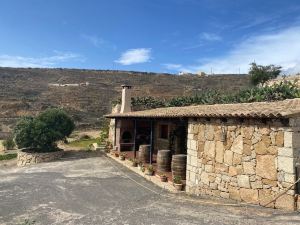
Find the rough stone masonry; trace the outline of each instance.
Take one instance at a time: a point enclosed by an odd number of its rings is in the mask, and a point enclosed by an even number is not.
[[[294,183],[296,179],[295,165],[299,155],[298,150],[300,147],[300,119],[239,119],[237,118],[225,120],[200,118],[202,119],[189,119],[188,132],[188,142],[187,181],[186,192],[199,195],[203,194],[263,205],[267,204],[279,194]],[[297,197],[296,188],[292,187],[289,191],[267,206],[269,207],[294,210],[297,204]]]

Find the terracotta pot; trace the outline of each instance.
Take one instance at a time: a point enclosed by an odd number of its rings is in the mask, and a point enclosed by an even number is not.
[[[167,182],[167,180],[168,180],[166,176],[160,176],[161,183],[162,182]]]
[[[183,184],[174,184],[176,190],[178,191],[182,191],[183,187]]]
[[[150,171],[146,169],[145,174],[149,176],[153,176],[154,172],[155,171]]]
[[[136,162],[132,162],[132,166],[135,167],[139,166],[138,165],[138,163]]]

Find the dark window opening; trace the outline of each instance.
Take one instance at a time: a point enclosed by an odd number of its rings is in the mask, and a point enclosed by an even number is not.
[[[163,139],[168,139],[168,133],[169,133],[168,129],[168,125],[160,125],[160,136],[159,137]]]

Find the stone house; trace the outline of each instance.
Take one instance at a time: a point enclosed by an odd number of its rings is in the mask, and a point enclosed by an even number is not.
[[[134,151],[138,150],[138,143],[136,137],[138,123],[148,126],[152,154],[161,149],[173,148],[173,154],[187,153],[186,188],[186,192],[198,195],[208,195],[237,200],[269,207],[293,210],[297,207],[298,189],[294,183],[298,178],[295,164],[299,161],[300,139],[300,98],[275,102],[263,102],[236,104],[208,105],[162,108],[133,112],[129,111],[117,112],[106,116],[116,120],[114,145],[122,151],[122,135],[126,129],[133,133],[132,139],[127,143],[131,143]],[[169,145],[173,141],[172,130],[177,132],[175,145]]]

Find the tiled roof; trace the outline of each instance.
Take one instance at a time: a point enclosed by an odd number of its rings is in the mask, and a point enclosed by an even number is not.
[[[273,102],[237,103],[239,104],[225,104],[205,105],[201,105],[181,107],[175,107],[159,108],[148,110],[125,113],[111,114],[105,116],[108,118],[125,118],[129,117],[134,118],[177,118],[200,117],[232,117],[255,118],[287,118],[291,117],[300,116],[300,98]]]

